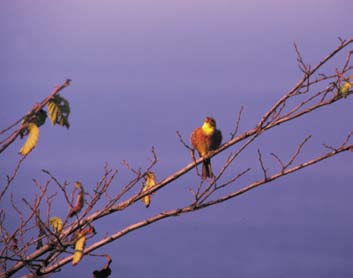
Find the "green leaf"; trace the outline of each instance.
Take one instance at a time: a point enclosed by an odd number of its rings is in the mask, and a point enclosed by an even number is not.
[[[48,109],[49,117],[53,125],[58,124],[65,127],[69,128],[70,126],[68,119],[70,112],[70,106],[68,100],[67,100],[58,94],[53,97],[48,103]]]
[[[42,109],[40,109],[37,113],[33,114],[30,113],[25,116],[23,122],[23,124],[26,124],[33,123],[38,127],[42,126],[45,122],[47,115],[46,111]]]
[[[42,126],[45,122],[47,117],[47,114],[45,110],[41,109],[36,113],[36,117],[35,117],[32,122],[38,126],[36,127],[38,127]]]

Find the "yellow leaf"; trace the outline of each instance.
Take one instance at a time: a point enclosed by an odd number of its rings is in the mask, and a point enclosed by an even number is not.
[[[150,199],[151,199],[150,195],[147,195],[143,197],[142,200],[145,204],[145,205],[147,209],[150,205]]]
[[[48,104],[48,114],[53,126],[55,125],[57,117],[58,107],[55,102],[51,101],[49,101]]]
[[[78,189],[82,189],[83,187],[81,183],[82,182],[77,181],[74,183],[74,187]]]
[[[57,124],[68,127],[68,129],[70,125],[68,119],[70,112],[70,106],[68,100],[67,100],[58,94],[53,97],[48,103],[48,111],[49,117],[53,125]]]
[[[33,148],[37,145],[39,136],[39,128],[33,123],[28,123],[27,128],[27,129],[29,132],[28,138],[27,139],[25,143],[19,152],[20,154],[24,156],[31,152]]]
[[[352,87],[352,84],[349,82],[344,82],[339,91],[339,92],[343,97],[347,97],[347,95],[349,91]]]
[[[151,188],[156,185],[156,183],[155,176],[153,172],[148,171],[145,176],[145,184],[143,190],[143,192],[145,192],[149,190]],[[151,200],[151,196],[149,195],[147,195],[143,197],[142,200],[145,204],[146,207],[148,208],[150,205]]]
[[[63,228],[63,224],[62,220],[58,217],[51,217],[49,221],[53,229],[53,231],[56,235],[57,234],[61,232]]]
[[[86,238],[80,234],[79,233],[79,237],[75,244],[75,251],[73,255],[72,261],[72,265],[74,265],[74,266],[78,264],[82,258],[84,249],[85,247]]]

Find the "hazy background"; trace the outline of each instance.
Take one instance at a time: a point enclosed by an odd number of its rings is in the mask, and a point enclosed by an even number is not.
[[[0,89],[1,95],[0,128],[4,128],[19,118],[67,78],[72,78],[72,85],[61,93],[71,103],[70,130],[51,126],[49,121],[41,129],[38,146],[24,163],[11,189],[19,203],[23,196],[30,199],[36,192],[32,177],[43,183],[48,179],[40,170],[49,169],[61,182],[80,180],[88,190],[102,177],[104,162],[120,171],[112,186],[119,188],[132,176],[121,164],[124,159],[135,168],[146,167],[151,157],[151,147],[155,146],[159,161],[155,169],[158,181],[190,162],[189,152],[178,142],[177,129],[187,141],[193,128],[199,126],[207,115],[215,117],[225,139],[229,139],[241,104],[245,107],[240,132],[252,128],[273,103],[302,77],[297,67],[293,43],[298,44],[307,63],[315,64],[339,44],[337,37],[350,38],[353,34],[353,2],[348,0],[246,1],[207,0],[95,1],[29,1],[3,1],[0,5]],[[134,232],[95,253],[109,253],[113,258],[112,277],[344,277],[353,277],[352,167],[353,155],[347,153],[267,185],[226,203],[191,214],[169,219]],[[276,151],[285,161],[305,137],[312,134],[313,138],[304,148],[301,159],[312,157],[322,151],[321,143],[340,144],[352,127],[352,100],[348,99],[271,131],[238,159],[227,175],[231,176],[248,167],[254,170],[231,189],[236,189],[262,177],[255,150],[260,146],[267,166],[274,172],[277,165],[269,154]],[[198,184],[199,179],[193,171],[153,196],[151,207],[147,211],[141,203],[96,225],[98,238],[165,209],[178,207],[191,201],[192,196],[188,189]],[[77,267],[67,266],[53,277],[91,277],[92,270],[103,267],[104,259],[85,257]],[[24,141],[16,141],[0,158],[1,184],[12,170],[19,157],[17,153]],[[64,217],[67,211],[64,200],[58,199],[53,208],[57,216]],[[213,158],[213,169],[219,170],[228,153]],[[9,211],[6,224],[11,228],[16,214]],[[333,73],[337,64],[328,64],[326,73]],[[9,201],[4,201],[1,206],[6,207]]]

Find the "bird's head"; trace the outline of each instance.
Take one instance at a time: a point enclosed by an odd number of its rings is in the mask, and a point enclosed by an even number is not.
[[[203,124],[202,129],[206,134],[212,134],[214,131],[216,127],[216,123],[215,119],[210,117],[206,117],[206,118]]]

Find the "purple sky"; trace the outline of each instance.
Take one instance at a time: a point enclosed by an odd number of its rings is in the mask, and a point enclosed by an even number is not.
[[[6,127],[28,111],[34,103],[48,95],[55,84],[60,84],[67,78],[72,78],[72,85],[61,93],[71,102],[70,130],[46,124],[41,130],[38,146],[25,162],[12,188],[19,198],[35,193],[32,177],[44,182],[47,178],[39,169],[48,169],[62,181],[80,180],[89,189],[102,177],[104,162],[121,171],[113,186],[120,187],[131,177],[120,163],[125,159],[135,168],[147,166],[151,147],[155,146],[159,159],[155,170],[158,181],[191,162],[189,154],[175,136],[178,129],[186,140],[194,127],[199,126],[207,115],[215,117],[225,139],[229,139],[241,104],[245,107],[240,131],[252,128],[272,104],[301,78],[292,42],[298,43],[306,63],[316,63],[338,45],[337,37],[352,38],[353,2],[349,0],[245,1],[217,0],[85,1],[4,1],[0,6],[0,58],[1,90],[0,129]],[[352,154],[342,154],[335,158],[265,186],[221,205],[158,223],[130,234],[99,251],[113,256],[112,277],[272,277],[353,277]],[[256,157],[256,148],[261,147],[266,164],[274,171],[276,165],[268,154],[275,152],[286,158],[306,136],[312,134],[314,138],[304,147],[303,159],[319,153],[322,143],[339,144],[352,128],[352,100],[348,99],[270,132],[239,158],[231,169],[230,175],[249,166],[253,172],[232,188],[238,188],[262,177]],[[99,237],[165,209],[177,207],[191,201],[190,186],[198,184],[199,179],[193,170],[177,182],[153,196],[151,208],[147,210],[139,203],[126,212],[114,215],[96,226]],[[101,267],[104,261],[86,257],[77,267],[66,266],[56,277],[89,277],[94,269]],[[0,163],[1,184],[14,167],[23,141],[18,141],[3,154]],[[63,217],[67,212],[60,200],[53,205],[57,216]],[[228,153],[213,158],[214,169],[219,170]],[[327,73],[335,72],[333,63],[326,67]]]

